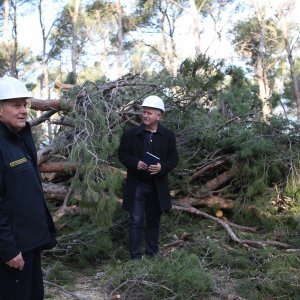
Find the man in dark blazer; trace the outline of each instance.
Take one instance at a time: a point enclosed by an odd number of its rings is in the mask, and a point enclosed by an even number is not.
[[[124,164],[127,169],[127,176],[123,196],[123,208],[130,213],[129,239],[130,249],[130,254],[132,259],[142,259],[142,248],[145,234],[145,254],[149,256],[155,256],[159,250],[158,244],[159,236],[160,217],[163,212],[171,209],[171,201],[168,182],[168,173],[177,166],[178,158],[178,154],[176,146],[176,141],[174,133],[159,123],[162,114],[165,110],[164,104],[161,98],[153,95],[145,98],[142,105],[143,109],[143,124],[140,125],[126,131],[122,136],[118,151],[119,160]]]
[[[44,300],[43,276],[41,266],[41,250],[53,247],[56,243],[54,223],[45,202],[39,170],[38,170],[36,149],[32,136],[30,125],[26,122],[27,112],[27,100],[32,97],[22,82],[12,77],[2,77],[0,81],[0,300]]]

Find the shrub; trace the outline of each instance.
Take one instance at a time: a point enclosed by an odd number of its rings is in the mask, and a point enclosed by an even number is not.
[[[212,278],[210,274],[202,265],[198,257],[194,254],[190,254],[185,251],[175,251],[170,257],[164,258],[157,257],[152,259],[145,259],[137,261],[129,261],[123,266],[119,265],[109,268],[108,273],[112,276],[114,289],[112,294],[122,290],[123,296],[129,299],[166,299],[170,297],[176,297],[176,299],[189,299],[197,297],[202,297],[212,292]]]

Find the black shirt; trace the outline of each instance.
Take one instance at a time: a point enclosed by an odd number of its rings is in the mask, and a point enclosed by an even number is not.
[[[148,152],[152,153],[152,144],[153,140],[155,137],[156,132],[152,132],[145,129],[143,130],[144,146],[143,156],[145,159],[146,152]],[[154,177],[150,175],[149,171],[147,171],[141,170],[139,176],[139,181],[146,182],[151,182],[153,178]]]

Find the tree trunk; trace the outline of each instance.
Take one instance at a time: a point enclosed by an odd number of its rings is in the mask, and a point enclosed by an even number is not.
[[[165,67],[172,75],[176,76],[177,72],[178,62],[176,53],[176,49],[174,39],[174,30],[175,30],[174,26],[169,19],[170,19],[168,15],[167,8],[164,8],[160,7],[160,11],[162,15],[161,19],[162,33],[162,40],[163,46],[162,44],[163,50],[159,52],[161,52],[161,54]],[[168,26],[166,26],[166,23],[168,23]]]
[[[39,16],[40,25],[42,33],[42,64],[43,76],[41,77],[40,86],[40,92],[42,99],[50,99],[49,76],[49,75],[47,63],[47,54],[46,50],[47,40],[48,35],[46,34],[45,25],[43,20],[43,16],[42,1],[44,0],[39,0],[38,4]],[[49,121],[46,122],[47,126],[48,136],[49,143],[51,143],[53,139],[52,136],[52,129],[51,125]]]
[[[299,122],[300,120],[300,96],[299,81],[296,70],[295,63],[294,58],[293,60],[292,50],[289,43],[287,39],[285,37],[285,46],[288,56],[289,65],[290,65],[291,80],[293,84],[294,99],[297,107],[297,116]]]
[[[161,11],[162,15],[161,21],[162,25],[162,33],[163,47],[162,56],[164,64],[167,70],[171,71],[171,63],[169,57],[168,40],[167,34],[165,28],[166,11]]]
[[[77,69],[76,71],[77,66],[79,53],[78,52],[78,44],[77,46],[78,40],[78,21],[80,4],[80,0],[75,0],[74,6],[71,14],[72,18],[72,27],[73,31],[72,38],[72,43],[71,52],[72,50],[71,57],[72,71],[74,78],[74,83],[76,83]]]
[[[41,97],[44,99],[49,99],[49,88],[48,69],[46,64],[47,60],[46,49],[47,38],[45,29],[45,25],[43,19],[43,13],[42,4],[43,0],[39,0],[38,4],[39,18],[42,35],[42,65],[43,75],[41,80],[40,89]]]
[[[201,37],[200,22],[199,13],[204,4],[205,4],[206,0],[204,0],[201,4],[200,10],[198,10],[196,5],[195,0],[189,0],[189,3],[190,9],[189,9],[191,17],[193,22],[192,29],[195,45],[195,57],[198,57],[201,53],[201,44],[200,35]]]
[[[293,88],[294,100],[295,104],[296,102],[297,112],[297,117],[300,122],[300,93],[299,80],[297,74],[295,63],[295,61],[293,57],[293,48],[290,43],[289,40],[290,39],[288,29],[288,18],[287,13],[290,13],[294,8],[295,10],[295,6],[294,4],[288,7],[288,10],[286,6],[288,4],[284,2],[281,4],[279,18],[280,27],[283,34],[283,37],[285,45],[285,49],[287,53],[287,56],[290,67],[290,74]]]
[[[3,41],[6,48],[7,49],[8,49],[9,33],[9,29],[8,25],[9,21],[9,2],[8,0],[4,0],[3,7],[4,11],[3,16]]]
[[[118,77],[121,77],[123,74],[123,37],[122,18],[122,10],[121,1],[119,0],[117,2],[117,14],[118,32]]]
[[[18,40],[17,21],[17,0],[13,0],[15,1],[11,1],[12,6],[13,10],[13,27],[12,29],[13,41],[12,45],[9,45],[9,50],[10,68],[10,75],[13,77],[18,78],[17,63],[18,44]]]
[[[259,7],[258,0],[253,0],[255,10],[255,14],[257,18],[259,24],[260,30],[260,36],[259,45],[256,64],[256,75],[258,83],[259,89],[259,97],[262,102],[262,108],[263,118],[266,122],[271,113],[271,106],[269,102],[271,95],[271,91],[267,74],[266,62],[265,57],[265,46],[266,48],[265,39],[265,21],[261,11]]]

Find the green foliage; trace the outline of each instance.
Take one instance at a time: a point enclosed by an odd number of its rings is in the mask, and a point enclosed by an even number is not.
[[[110,226],[109,230],[95,229],[88,216],[79,216],[61,220],[64,225],[59,242],[59,248],[56,249],[54,267],[49,266],[52,281],[58,284],[69,285],[73,290],[72,270],[69,266],[71,262],[82,266],[81,274],[96,263],[96,267],[89,271],[94,289],[95,271],[104,273],[102,280],[107,284],[106,289],[111,296],[118,295],[130,299],[168,299],[172,297],[179,299],[208,299],[214,295],[215,288],[223,294],[229,291],[231,295],[248,299],[297,299],[299,295],[298,285],[299,281],[298,274],[299,254],[295,252],[285,252],[269,247],[261,249],[245,248],[233,243],[229,240],[226,232],[209,220],[205,220],[189,214],[175,211],[163,215],[161,225],[161,256],[139,260],[129,260],[128,253],[128,238],[126,234],[128,227],[128,219],[119,206],[114,215],[114,223]],[[287,219],[277,223],[278,227],[273,226],[273,232],[256,234],[236,231],[241,238],[250,239],[272,239],[276,236],[281,241],[283,236],[288,243],[292,242],[300,246],[300,239],[297,243],[297,223],[291,219]],[[171,242],[175,235],[181,239],[187,232],[188,237],[179,249],[162,246]],[[67,255],[62,255],[62,250],[67,250]]]
[[[27,75],[28,70],[35,60],[30,48],[27,48],[19,46],[16,48],[14,43],[15,42],[11,41],[7,43],[0,42],[0,77],[5,75],[9,76],[18,77],[20,80],[22,77]],[[13,69],[16,67],[18,69]]]
[[[270,255],[264,259],[263,263],[257,271],[257,275],[246,279],[244,278],[241,282],[238,288],[240,294],[248,299],[298,299],[300,296],[300,292],[298,287],[299,283],[298,273],[299,257],[297,254],[282,254]]]
[[[232,41],[235,46],[237,52],[251,59],[252,66],[256,60],[259,48],[260,38],[261,36],[259,23],[256,17],[252,17],[244,20],[238,21],[230,32],[232,35]],[[274,24],[274,20],[268,19],[265,26],[265,45],[266,57],[271,60],[274,58],[274,52],[279,51],[283,48],[283,44],[282,34]],[[282,47],[279,47],[280,44]]]
[[[112,250],[113,246],[112,242],[110,238],[107,234],[103,233],[101,233],[101,238],[94,239],[94,242],[87,246],[88,245],[83,245],[79,247],[78,252],[74,258],[81,266],[85,266],[87,262],[89,262],[93,263],[95,260],[103,258],[107,258],[109,254]]]
[[[56,261],[56,263],[55,261],[49,270],[48,270],[46,278],[48,280],[59,285],[63,285],[72,281],[71,275],[69,274],[67,266],[65,265],[60,261]]]
[[[253,263],[251,256],[247,252],[237,249],[237,251],[233,253],[227,251],[218,243],[208,240],[204,246],[208,253],[208,258],[207,263],[210,263],[214,266],[220,268],[232,268],[232,275],[236,278],[240,278],[240,277],[244,278],[245,274],[251,275],[252,271]]]
[[[60,59],[62,54],[65,49],[69,50],[72,46],[73,39],[76,39],[76,55],[79,59],[79,54],[83,53],[84,46],[86,42],[87,28],[87,22],[86,17],[84,12],[81,7],[77,17],[76,26],[77,30],[76,33],[73,29],[74,22],[75,8],[73,3],[68,3],[70,4],[65,5],[60,14],[59,18],[56,19],[56,25],[52,31],[50,37],[49,41],[51,46],[51,50],[48,54],[49,58],[54,59]],[[74,73],[72,79],[72,73],[70,76],[70,83],[74,78]]]
[[[109,166],[109,162],[112,156],[114,156],[119,143],[119,138],[120,130],[118,126],[118,118],[117,113],[108,106],[102,95],[98,95],[93,93],[94,86],[86,84],[85,87],[88,95],[86,98],[78,100],[78,106],[70,116],[74,121],[76,128],[72,129],[69,134],[66,130],[61,133],[62,137],[69,136],[71,137],[68,157],[71,162],[79,163],[79,167],[76,174],[71,180],[71,187],[81,193],[82,201],[80,201],[80,206],[87,209],[91,215],[93,221],[100,226],[107,226],[111,223],[116,203],[116,193],[120,194],[122,182],[122,175],[117,172],[112,172]],[[112,128],[110,124],[115,124]]]
[[[176,299],[186,299],[192,297],[203,297],[211,292],[212,288],[212,280],[211,276],[201,264],[200,260],[196,255],[188,253],[184,251],[176,251],[171,256],[166,258],[144,259],[141,261],[130,261],[125,263],[125,265],[118,265],[110,267],[108,271],[113,280],[113,284],[116,292],[124,291],[126,297],[144,299],[165,299],[172,296],[176,296]]]
[[[286,133],[292,125],[283,120],[281,122],[275,118],[270,120],[270,125],[264,124],[253,124],[249,127],[243,124],[239,124],[237,128],[234,124],[230,127],[226,128],[226,136],[221,140],[220,145],[229,149],[235,153],[236,160],[235,164],[237,181],[245,188],[241,191],[249,200],[260,199],[263,194],[265,199],[270,198],[274,184],[285,182],[292,163],[293,168],[298,160],[299,153],[297,150],[297,141],[293,142]],[[291,151],[286,148],[289,144],[295,150]]]
[[[223,61],[214,61],[206,55],[200,55],[195,60],[187,59],[181,64],[177,77],[173,80],[172,85],[178,90],[175,97],[173,97],[173,104],[180,108],[181,111],[185,111],[189,108],[192,112],[193,109],[205,109],[205,106],[215,99],[212,98],[219,92],[221,82],[224,78],[224,74],[222,70],[224,63]]]
[[[90,219],[88,215],[75,217],[69,217],[65,218],[60,221],[65,225],[60,233],[59,242],[55,250],[58,256],[62,256],[62,260],[69,263],[74,262],[82,266],[85,266],[96,261],[110,258],[113,247],[112,241],[107,229],[102,227],[95,227],[95,223]]]
[[[252,84],[250,80],[246,78],[245,72],[240,68],[233,66],[231,66],[226,69],[225,74],[226,74],[225,81],[226,84],[219,96],[218,94],[219,102],[218,107],[223,116],[230,118],[236,116],[253,115],[261,111],[261,102],[258,98],[258,88],[256,85]]]

